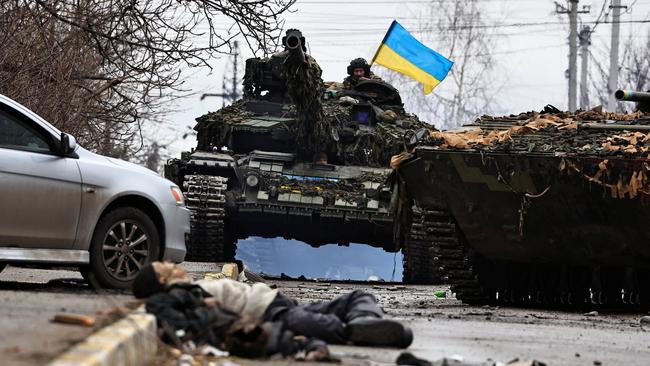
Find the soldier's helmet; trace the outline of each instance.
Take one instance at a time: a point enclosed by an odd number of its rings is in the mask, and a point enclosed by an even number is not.
[[[357,58],[352,60],[351,61],[349,65],[348,64],[347,71],[348,75],[352,76],[354,71],[354,69],[360,68],[364,69],[364,72],[366,77],[370,76],[370,67],[366,60],[363,58]]]
[[[284,49],[288,48],[287,45],[287,40],[290,36],[294,36],[299,38],[301,43],[303,52],[306,52],[306,45],[305,38],[302,34],[300,30],[296,29],[288,29],[282,39],[282,45],[286,48]]]

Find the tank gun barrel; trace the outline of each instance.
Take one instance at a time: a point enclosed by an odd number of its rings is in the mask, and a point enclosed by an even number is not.
[[[642,92],[627,90],[616,90],[615,95],[616,99],[623,101],[630,101],[635,102],[650,103],[650,92]]]
[[[616,90],[615,95],[616,99],[623,101],[637,102],[637,109],[644,113],[650,113],[650,92],[643,92],[628,90]]]
[[[304,62],[306,59],[303,51],[303,47],[302,40],[299,33],[287,33],[285,44],[285,46],[289,51],[291,55],[290,57],[297,61]]]

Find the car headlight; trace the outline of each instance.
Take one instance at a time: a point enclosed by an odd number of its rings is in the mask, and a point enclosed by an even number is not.
[[[184,198],[182,193],[179,187],[175,186],[172,186],[171,188],[171,192],[174,199],[177,205],[181,206],[184,205]]]

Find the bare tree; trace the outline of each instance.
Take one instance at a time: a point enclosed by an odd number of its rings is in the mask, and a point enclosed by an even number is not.
[[[76,135],[83,145],[105,154],[126,157],[133,154],[133,141],[141,142],[140,122],[156,119],[164,111],[170,100],[184,93],[181,70],[185,67],[208,66],[208,60],[230,52],[230,39],[242,35],[253,53],[267,53],[275,50],[283,24],[281,14],[289,9],[295,0],[157,0],[153,1],[121,0],[5,0],[0,4],[0,92],[28,106],[60,128]]]
[[[419,25],[415,30],[417,37],[443,55],[453,61],[454,65],[442,85],[429,95],[423,95],[421,86],[405,77],[397,76],[393,72],[380,71],[382,76],[397,84],[409,109],[418,113],[420,117],[435,124],[439,128],[450,128],[473,119],[479,115],[495,111],[494,98],[498,88],[494,83],[495,78],[490,76],[496,66],[493,54],[495,40],[494,28],[489,26],[483,15],[485,6],[477,0],[459,0],[455,1],[439,0],[431,0],[419,15]]]

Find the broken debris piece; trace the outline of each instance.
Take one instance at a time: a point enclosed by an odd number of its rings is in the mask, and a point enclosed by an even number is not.
[[[87,327],[91,327],[95,325],[95,318],[91,316],[84,315],[78,314],[64,313],[66,314],[58,314],[51,320],[54,322],[68,324],[79,325]]]

